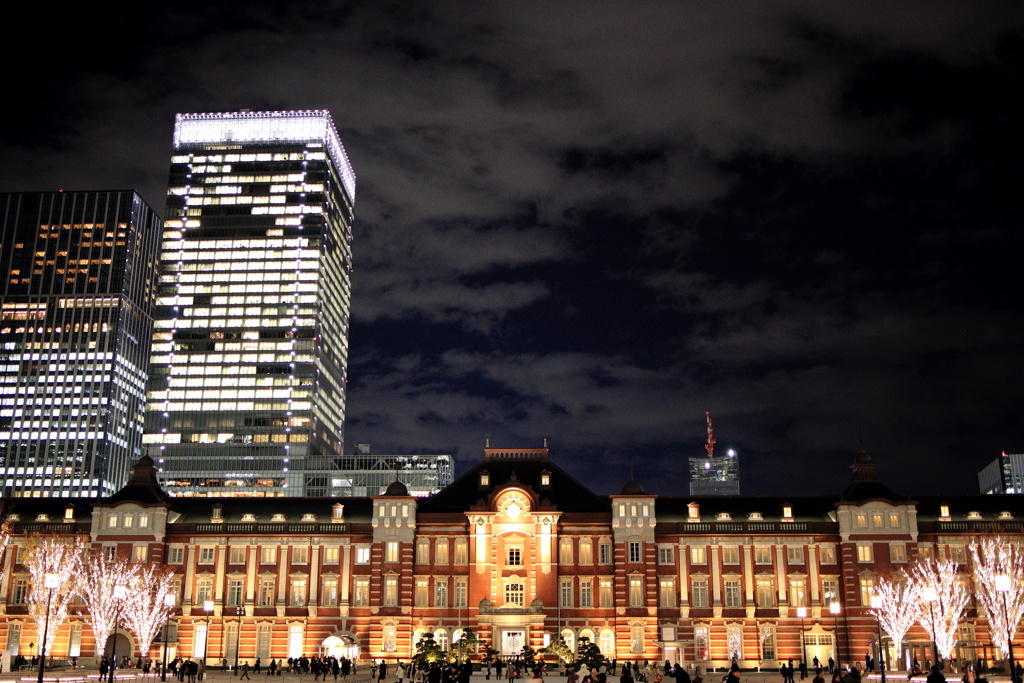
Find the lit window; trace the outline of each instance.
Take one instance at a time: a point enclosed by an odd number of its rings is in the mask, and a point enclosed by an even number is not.
[[[722,548],[722,552],[723,564],[732,565],[739,565],[739,548],[734,546],[726,546]]]
[[[324,565],[335,565],[339,564],[340,558],[340,549],[336,547],[328,547],[324,549]]]
[[[691,564],[697,564],[701,565],[706,564],[706,548],[702,547],[690,547],[690,556]]]
[[[385,562],[392,563],[398,563],[400,558],[399,551],[399,541],[387,541],[385,547]]]
[[[770,578],[758,578],[756,581],[757,595],[756,593],[757,606],[767,608],[774,607],[774,581]]]
[[[662,577],[659,581],[659,605],[666,608],[672,608],[676,606],[676,602],[675,579],[670,577]]]
[[[277,560],[277,546],[263,546],[261,549],[261,564],[274,564]]]
[[[369,602],[369,579],[365,578],[355,578],[353,584],[353,606],[360,607],[368,606]]]
[[[858,562],[863,563],[869,563],[873,562],[873,546],[870,544],[859,544],[857,547]]]
[[[436,541],[435,552],[435,564],[440,565],[445,565],[449,564],[449,545],[447,539],[440,539]]]
[[[580,607],[593,607],[593,579],[580,579]]]
[[[571,565],[573,562],[573,544],[571,539],[561,539],[559,545],[559,563],[563,565]]]
[[[705,608],[709,606],[708,601],[708,588],[707,579],[701,578],[694,578],[692,582],[692,593],[691,606],[699,608]]]
[[[640,607],[644,606],[644,593],[643,578],[638,576],[631,576],[629,579],[629,603],[631,607]]]
[[[612,607],[614,603],[613,580],[602,578],[599,582],[599,595],[600,607]]]
[[[836,550],[834,546],[820,546],[820,560],[821,564],[836,564]]]
[[[875,593],[875,579],[872,577],[861,576],[859,581],[860,589],[860,594],[861,604],[864,606],[871,606],[871,598]]]
[[[771,547],[755,547],[755,563],[768,565],[772,564]]]
[[[338,579],[331,577],[325,577],[323,581],[323,586],[321,604],[330,607],[337,606],[338,592]]]
[[[579,542],[579,563],[582,565],[589,565],[593,564],[592,540],[588,539],[581,539]]]
[[[787,561],[791,564],[804,564],[804,548],[801,546],[789,546],[787,549]]]
[[[742,603],[740,589],[740,583],[739,579],[726,579],[724,583],[725,589],[725,607],[730,608],[734,608],[743,607]]]
[[[804,579],[792,579],[790,582],[790,605],[796,607],[807,607],[806,590],[806,584]]]
[[[523,607],[525,604],[525,594],[523,584],[519,583],[510,583],[505,585],[505,603],[510,605]]]
[[[370,546],[357,546],[355,553],[355,563],[364,565],[370,562]]]
[[[246,560],[246,546],[230,546],[230,564],[245,564]]]
[[[896,563],[906,563],[906,549],[904,544],[890,544],[890,561]]]
[[[295,607],[304,606],[306,603],[306,597],[307,583],[305,578],[294,578],[291,582],[291,606]]]

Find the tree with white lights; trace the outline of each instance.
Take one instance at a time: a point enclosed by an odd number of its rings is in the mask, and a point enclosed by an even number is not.
[[[2,583],[4,576],[3,568],[7,563],[3,561],[5,558],[5,553],[9,542],[12,523],[5,519],[0,522],[0,583]],[[0,516],[3,516],[3,505],[0,503]]]
[[[33,536],[27,541],[28,555],[25,564],[30,574],[30,586],[27,598],[29,613],[36,622],[37,632],[46,634],[45,641],[41,639],[40,652],[50,653],[60,627],[67,618],[68,607],[77,592],[77,587],[85,544],[81,538],[71,539],[41,536]]]
[[[875,589],[878,599],[878,608],[872,608],[885,631],[892,639],[895,652],[902,652],[901,645],[908,631],[921,617],[919,597],[920,586],[917,582],[901,574],[897,574],[891,578],[880,578]]]
[[[117,627],[119,600],[115,596],[115,590],[119,585],[127,589],[131,584],[134,570],[126,560],[108,556],[105,552],[96,551],[86,556],[83,562],[78,589],[79,594],[88,609],[84,617],[92,630],[98,648],[103,648],[109,637]]]
[[[130,580],[128,597],[124,600],[123,615],[125,623],[136,638],[140,657],[148,657],[150,646],[161,628],[165,624],[174,608],[174,600],[164,597],[171,593],[173,582],[173,570],[167,566],[131,564],[133,574]]]
[[[1001,652],[1004,658],[1010,656],[1010,639],[1024,615],[1024,550],[1019,543],[1005,541],[1000,538],[984,539],[981,544],[973,543],[970,547],[974,565],[975,593],[987,617],[991,641]]]
[[[915,566],[915,578],[920,587],[918,595],[921,613],[919,622],[928,633],[935,645],[942,659],[950,659],[954,656],[959,625],[966,613],[968,598],[967,586],[957,571],[958,564],[948,559],[940,561],[922,561]]]

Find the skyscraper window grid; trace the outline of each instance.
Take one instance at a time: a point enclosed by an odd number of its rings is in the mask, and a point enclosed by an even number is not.
[[[146,441],[156,446],[162,482],[173,495],[254,495],[275,496],[331,495],[331,472],[342,450],[351,262],[352,193],[355,178],[327,111],[178,115],[162,255],[162,269],[147,412]]]
[[[141,453],[147,358],[149,354],[160,223],[155,213],[133,191],[97,191],[0,194],[0,270],[5,271],[0,296],[0,471],[5,497],[92,497],[112,494],[126,482],[131,465]]]

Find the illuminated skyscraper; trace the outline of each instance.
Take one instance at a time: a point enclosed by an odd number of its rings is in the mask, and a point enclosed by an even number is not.
[[[350,301],[351,239],[355,177],[328,111],[289,111],[177,115],[166,214],[146,420],[146,436],[166,491],[177,496],[329,496],[342,484],[331,479],[342,451]]]
[[[133,190],[0,194],[0,345],[0,473],[4,497],[90,497],[111,495],[126,483],[132,466],[141,455],[146,366],[149,354],[160,220]]]

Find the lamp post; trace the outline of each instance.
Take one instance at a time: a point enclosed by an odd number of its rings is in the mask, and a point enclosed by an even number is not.
[[[46,654],[46,642],[48,635],[48,627],[53,591],[58,588],[60,583],[59,576],[55,573],[46,573],[44,576],[44,587],[47,591],[47,601],[43,635],[40,644],[40,658],[38,676],[38,683],[42,683],[43,680]]]
[[[801,621],[801,661],[806,665],[807,660],[806,655],[805,623],[805,619],[807,615],[807,608],[802,606],[797,608],[797,615]]]
[[[211,619],[214,606],[214,602],[208,599],[203,602],[203,608],[207,613],[207,627],[205,636],[203,657],[204,663],[208,664],[209,660],[211,625]]]
[[[117,585],[113,587],[112,596],[115,600],[116,607],[114,623],[114,630],[112,635],[111,652],[111,661],[109,671],[109,679],[110,683],[114,681],[115,670],[117,667],[117,656],[116,652],[117,626],[120,620],[120,612],[123,599],[127,596],[127,587],[121,585]]]
[[[882,597],[876,594],[871,596],[871,606],[875,611],[876,615],[878,639],[878,646],[877,659],[879,667],[881,679],[881,683],[885,683],[886,679],[886,660],[882,637],[882,628],[880,620],[880,611],[883,605]]]
[[[936,642],[934,638],[936,631],[936,627],[933,603],[939,600],[936,589],[932,585],[927,585],[922,590],[921,595],[921,599],[928,604],[929,614],[929,619],[931,627],[932,642],[933,666],[938,666],[939,661]]]
[[[995,576],[995,589],[1002,594],[1002,598],[1004,614],[1004,619],[1007,623],[1008,631],[1008,649],[1010,668],[1011,683],[1017,683],[1019,680],[1016,673],[1016,667],[1014,658],[1012,641],[1016,630],[1016,624],[1010,624],[1007,605],[1007,593],[1012,589],[1010,576],[1003,574]]]
[[[167,657],[168,627],[171,619],[171,614],[168,614],[168,618],[165,622],[164,627],[163,659],[161,673],[161,681],[166,681]],[[176,598],[174,594],[170,593],[166,593],[164,596],[164,605],[171,609],[176,605]]]
[[[841,606],[838,600],[834,600],[829,607],[830,612],[834,616],[835,628],[835,648],[838,668],[842,666],[842,661],[840,643],[840,637],[838,620],[838,616],[841,611]]]

